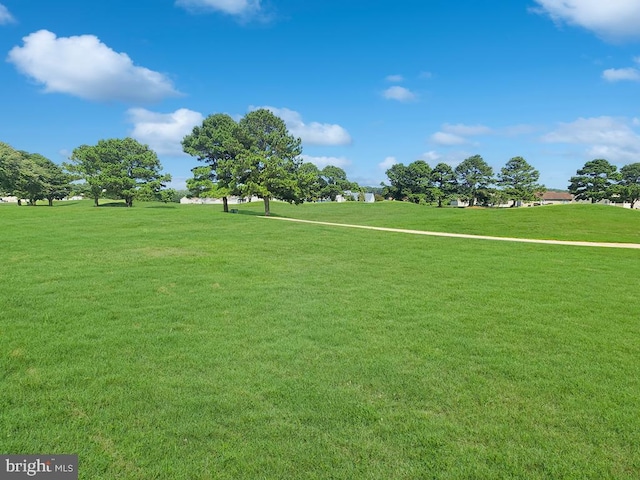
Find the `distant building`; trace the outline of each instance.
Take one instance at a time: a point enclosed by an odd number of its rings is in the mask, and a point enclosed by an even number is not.
[[[361,193],[359,192],[352,192],[348,190],[341,195],[337,195],[335,201],[339,203],[347,201],[347,198],[350,197],[355,201],[360,201],[360,197]],[[375,194],[367,192],[363,194],[365,203],[375,203]]]
[[[541,200],[543,204],[566,204],[574,202],[574,197],[571,193],[565,192],[545,191],[542,195]]]

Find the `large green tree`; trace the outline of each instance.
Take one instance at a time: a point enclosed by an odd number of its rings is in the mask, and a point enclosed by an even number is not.
[[[395,164],[385,172],[391,185],[386,187],[386,193],[397,200],[408,200],[417,203],[422,200],[431,199],[432,195],[431,169],[425,161],[421,160],[417,160],[406,166],[401,163]]]
[[[36,154],[32,154],[28,157],[40,167],[41,188],[37,195],[39,199],[47,199],[49,206],[52,206],[54,200],[61,200],[69,195],[72,189],[71,181],[74,180],[72,176],[64,172],[61,167],[42,155]]]
[[[443,206],[443,201],[452,198],[455,194],[457,190],[457,183],[456,176],[451,166],[445,163],[440,163],[435,166],[431,172],[432,192],[434,197],[437,201],[440,208]]]
[[[224,187],[211,179],[215,177],[211,174],[212,166],[204,165],[192,169],[193,177],[186,181],[187,187],[191,196],[198,198],[221,198],[226,199],[229,195],[229,191],[228,187]]]
[[[614,191],[612,187],[620,178],[617,167],[604,159],[597,159],[586,162],[583,168],[579,169],[576,176],[571,177],[570,181],[569,190],[578,200],[591,200],[592,204],[603,199],[610,198]]]
[[[233,118],[226,114],[219,113],[207,117],[200,126],[194,127],[193,131],[183,139],[182,144],[185,153],[194,156],[200,161],[205,163],[210,167],[209,172],[210,179],[217,187],[218,194],[222,194],[224,211],[228,213],[228,195],[238,194],[244,177],[243,172],[237,169],[235,163],[239,156],[247,153],[250,143],[248,136]],[[200,175],[204,171],[199,171]]]
[[[537,183],[540,175],[538,171],[531,166],[523,157],[512,157],[501,170],[498,176],[497,184],[502,188],[508,199],[513,201],[512,207],[516,207],[518,201],[533,201],[537,194],[545,190],[545,187]]]
[[[323,198],[323,188],[325,187],[326,183],[322,177],[320,169],[314,164],[310,162],[305,162],[300,165],[297,173],[299,186],[303,197],[305,201],[316,201]]]
[[[83,194],[88,195],[94,200],[94,205],[99,207],[99,199],[105,190],[106,180],[103,176],[104,163],[105,159],[101,158],[97,146],[92,146],[84,144],[74,149],[70,158],[70,162],[64,165],[66,170],[77,180],[84,180],[84,184],[77,187]]]
[[[23,151],[18,151],[4,143],[0,143],[0,192],[18,197],[18,204],[21,205],[21,199],[28,199],[31,205],[35,205],[38,200],[48,199],[50,206],[55,199],[61,199],[67,196],[71,190],[71,177],[63,172],[60,166],[40,154],[33,154]]]
[[[238,187],[245,196],[257,196],[264,200],[265,215],[270,215],[270,198],[276,198],[292,203],[299,203],[303,201],[303,193],[300,188],[297,175],[298,169],[302,161],[300,157],[302,151],[301,140],[289,134],[284,121],[266,109],[259,109],[248,113],[240,120],[241,134],[247,137],[249,144],[248,149],[242,153],[234,164],[233,168],[234,176],[238,182]]]
[[[18,196],[19,202],[21,197],[15,193],[18,191],[21,180],[21,165],[24,159],[23,155],[8,144],[0,142],[0,193],[13,196],[14,195]]]
[[[484,160],[480,155],[475,155],[464,160],[456,167],[455,172],[458,180],[459,192],[463,198],[468,200],[470,206],[474,206],[482,190],[486,190],[494,183],[493,170]]]
[[[618,187],[618,192],[623,200],[631,203],[631,208],[635,208],[635,203],[640,200],[640,162],[623,166],[620,170],[620,181]]]
[[[125,200],[126,207],[131,207],[136,196],[141,192],[146,196],[159,192],[170,179],[170,175],[160,173],[162,168],[157,156],[153,150],[131,138],[111,139],[101,140],[94,146],[82,145],[74,150],[71,157],[72,164],[67,168],[86,182],[97,207],[99,198],[103,191],[112,197]]]
[[[337,195],[342,195],[346,190],[354,191],[358,190],[358,186],[348,180],[346,172],[342,168],[332,165],[326,165],[320,172],[320,178],[323,185],[321,195],[324,198],[329,198],[333,201],[335,201]]]

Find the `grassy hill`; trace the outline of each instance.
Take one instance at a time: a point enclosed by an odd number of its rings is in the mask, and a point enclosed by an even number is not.
[[[436,208],[401,202],[384,202],[363,205],[356,202],[348,202],[340,204],[322,203],[293,206],[286,204],[275,204],[274,213],[282,216],[312,220],[444,232],[543,239],[640,243],[640,211],[601,205],[576,204],[526,208]],[[239,207],[241,213],[261,214],[264,210],[260,202]]]
[[[82,202],[45,207],[0,206],[3,233],[0,276],[3,303],[0,317],[0,450],[14,453],[55,452],[80,454],[80,479],[387,478],[637,478],[640,473],[640,338],[637,251],[472,241],[265,221],[254,216],[262,205],[241,206],[241,215],[221,214],[221,207],[141,204],[131,209],[99,207]],[[566,206],[510,210],[441,210],[393,203],[273,206],[274,214],[338,222],[498,235],[629,242],[638,240],[638,213],[610,207]]]

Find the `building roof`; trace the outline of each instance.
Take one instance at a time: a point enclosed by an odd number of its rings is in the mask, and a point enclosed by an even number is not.
[[[542,194],[542,199],[546,201],[570,201],[574,200],[574,196],[567,192],[561,192],[547,191]]]

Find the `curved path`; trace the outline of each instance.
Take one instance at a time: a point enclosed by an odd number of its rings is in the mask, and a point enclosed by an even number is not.
[[[533,239],[504,237],[438,232],[415,230],[380,227],[315,221],[281,217],[263,216],[261,218],[303,223],[363,229],[392,232],[409,234],[472,239],[502,241],[526,243],[561,245],[576,246],[613,248],[634,249],[640,249],[640,244],[630,243],[615,243],[597,242],[575,241],[553,240]]]

